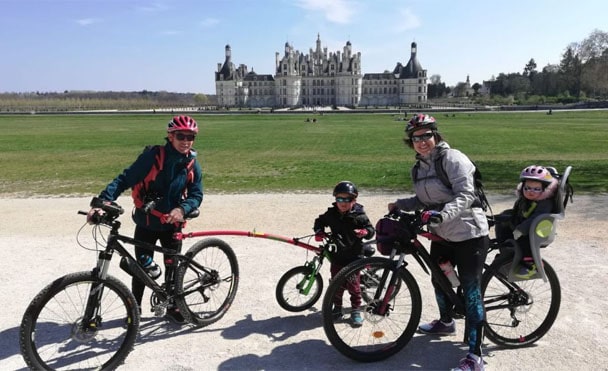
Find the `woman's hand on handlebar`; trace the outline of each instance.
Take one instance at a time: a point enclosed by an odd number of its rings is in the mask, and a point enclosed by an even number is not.
[[[92,225],[101,223],[102,218],[104,213],[102,209],[98,208],[91,208],[87,214],[87,215],[86,219],[88,224]]]

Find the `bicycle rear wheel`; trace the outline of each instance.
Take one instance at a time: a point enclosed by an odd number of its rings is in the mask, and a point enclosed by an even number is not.
[[[44,288],[30,303],[23,317],[20,328],[20,347],[24,360],[31,369],[113,369],[119,366],[132,350],[137,334],[140,318],[139,311],[134,296],[126,286],[116,278],[109,276],[103,281],[103,294],[99,303],[100,312],[98,317],[84,321],[83,317],[92,285],[100,281],[90,272],[78,272],[61,277]]]
[[[410,272],[402,268],[396,270],[396,262],[389,259],[377,257],[371,257],[352,263],[345,267],[331,280],[323,300],[323,321],[324,329],[329,341],[340,353],[352,359],[363,362],[373,362],[385,359],[395,354],[405,347],[411,339],[419,323],[422,309],[422,304],[419,286]],[[341,287],[354,280],[358,276],[364,294],[361,310],[364,321],[361,326],[353,326],[350,322],[343,319],[335,320],[332,311],[333,298]],[[388,308],[384,314],[379,314],[382,301],[388,295]],[[389,286],[388,282],[394,274],[397,280],[393,286]],[[386,273],[387,277],[383,280],[377,276],[382,273]],[[344,293],[348,297],[348,290]]]
[[[323,288],[323,283],[321,275],[318,272],[314,277],[310,277],[312,273],[312,268],[308,266],[300,266],[291,269],[284,274],[278,281],[275,294],[277,301],[282,308],[288,311],[295,312],[303,311],[313,306],[318,301],[321,296]],[[314,280],[307,295],[301,291],[309,284],[311,279]]]
[[[548,332],[557,317],[561,301],[561,292],[559,280],[554,270],[547,262],[543,260],[544,268],[547,278],[547,283],[540,279],[523,280],[514,282],[508,282],[507,277],[513,258],[513,254],[506,253],[498,257],[483,274],[482,281],[482,291],[486,316],[485,333],[488,338],[497,345],[513,348],[528,346],[536,342]]]
[[[185,254],[207,270],[203,270],[188,262],[181,262],[177,269],[175,279],[175,287],[177,295],[175,301],[186,321],[198,326],[204,326],[214,323],[223,317],[230,307],[235,297],[238,286],[239,272],[237,259],[231,247],[224,241],[215,238],[211,238],[197,242]]]

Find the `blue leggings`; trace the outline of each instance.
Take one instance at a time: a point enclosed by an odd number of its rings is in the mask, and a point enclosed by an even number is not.
[[[481,295],[481,276],[489,245],[489,238],[487,236],[458,242],[436,241],[431,243],[430,253],[433,261],[438,261],[442,258],[447,259],[457,268],[464,296],[465,306],[466,328],[468,332],[465,336],[468,340],[469,352],[481,356],[481,346],[484,316],[483,303]],[[448,322],[452,321],[451,311],[453,306],[450,301],[433,281],[441,321]]]

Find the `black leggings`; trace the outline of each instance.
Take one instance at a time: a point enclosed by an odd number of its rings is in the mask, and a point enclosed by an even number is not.
[[[435,241],[431,243],[430,256],[436,262],[442,259],[447,259],[457,268],[464,296],[466,324],[469,352],[481,356],[481,348],[484,313],[480,287],[483,267],[489,246],[489,238],[485,236],[459,242]],[[452,322],[451,312],[453,305],[436,283],[432,281],[435,288],[435,294],[440,314],[440,319],[444,322]]]
[[[181,252],[182,241],[173,240],[173,234],[177,231],[155,231],[136,226],[134,234],[134,239],[153,244],[155,244],[158,240],[163,248],[175,250],[177,253]],[[165,277],[165,282],[168,288],[173,284],[173,275],[177,262],[171,259],[171,255],[164,255]],[[145,285],[139,280],[133,277],[132,282],[132,291],[136,299],[138,306],[141,306]],[[137,259],[144,254],[154,257],[154,251],[135,245],[135,258]]]

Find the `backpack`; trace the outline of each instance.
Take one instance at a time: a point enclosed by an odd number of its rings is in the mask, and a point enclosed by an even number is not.
[[[144,148],[143,153],[150,151],[156,151],[155,157],[155,161],[149,172],[141,182],[132,187],[132,192],[131,194],[136,208],[142,208],[146,203],[154,200],[155,195],[151,194],[150,186],[155,180],[158,174],[162,171],[165,158],[165,147],[162,145],[149,145]],[[195,159],[191,159],[186,166],[187,170],[187,180],[186,184],[192,183],[194,179],[194,172],[193,170]],[[184,196],[186,192],[186,189],[184,189]]]
[[[493,214],[491,207],[484,190],[482,180],[481,172],[475,162],[471,161],[475,167],[474,176],[474,191],[476,198],[472,205],[474,207],[481,207],[486,212],[490,211],[493,216]],[[435,160],[435,166],[436,175],[447,188],[453,188],[443,166],[443,159],[448,149],[444,149],[439,152]],[[417,161],[412,171],[414,182],[418,181],[418,176],[417,176],[420,165],[419,161]]]

